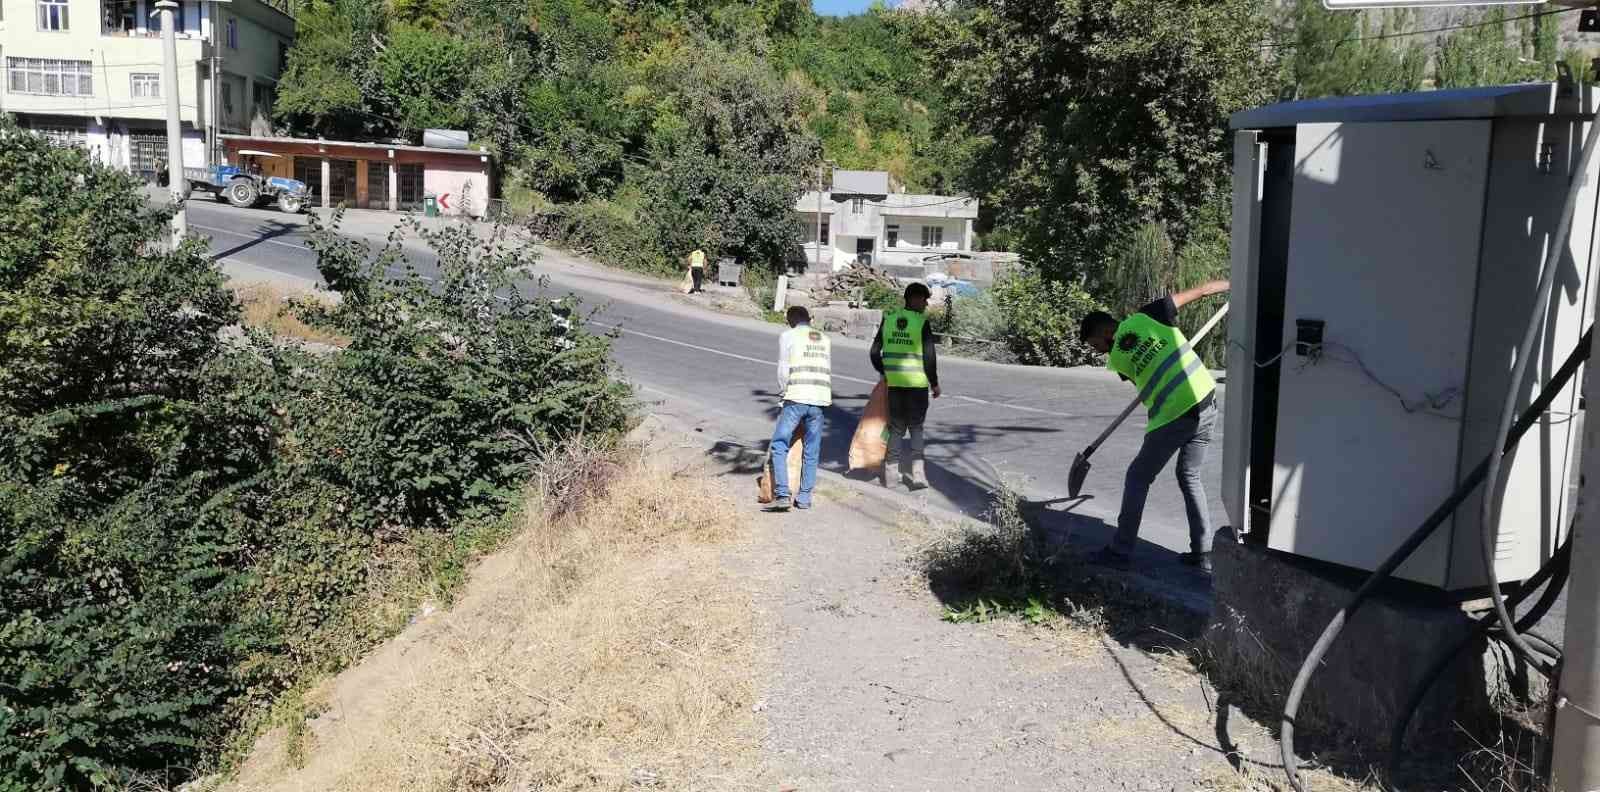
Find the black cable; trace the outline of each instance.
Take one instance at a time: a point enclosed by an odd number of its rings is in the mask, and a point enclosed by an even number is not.
[[[1482,20],[1478,22],[1425,29],[1368,36],[1355,36],[1342,39],[1335,43],[1335,47],[1352,42],[1407,37],[1490,26],[1583,10],[1577,7],[1571,7],[1537,12],[1494,20]],[[1262,42],[1259,46],[1264,49],[1293,48],[1299,46],[1297,41]]]
[[[1557,228],[1549,247],[1545,248],[1543,265],[1533,311],[1515,357],[1495,437],[1507,437],[1516,413],[1516,404],[1528,363],[1543,328],[1555,282],[1555,272],[1561,265],[1560,251],[1566,250],[1571,234],[1580,188],[1586,181],[1589,166],[1600,138],[1600,119],[1591,122],[1580,156],[1572,174]],[[1484,494],[1480,506],[1480,545],[1490,599],[1508,643],[1529,662],[1537,666],[1548,676],[1554,669],[1543,665],[1517,631],[1514,620],[1505,605],[1495,566],[1496,536],[1498,532],[1500,475],[1502,463],[1510,449],[1502,453],[1490,455]]]
[[[1396,569],[1450,517],[1463,501],[1486,479],[1491,460],[1496,455],[1491,453],[1466,476],[1451,495],[1372,572],[1344,607],[1334,615],[1304,660],[1287,697],[1280,725],[1280,752],[1286,773],[1293,789],[1303,792],[1294,751],[1294,720],[1311,678],[1348,620],[1365,602],[1380,583]],[[1505,436],[1501,454],[1512,450],[1523,435],[1536,423],[1589,354],[1593,331],[1592,326],[1584,333],[1577,346]]]
[[[1391,736],[1388,776],[1391,789],[1398,789],[1394,782],[1397,773],[1405,736],[1416,713],[1434,684],[1463,653],[1483,639],[1498,624],[1494,618],[1485,615],[1423,674],[1403,708]],[[1518,620],[1519,629],[1527,629],[1538,623],[1558,598],[1565,585],[1570,569],[1570,554],[1571,542],[1569,538],[1526,584],[1518,594],[1510,598],[1509,604],[1514,607],[1546,581],[1550,580],[1536,604]]]

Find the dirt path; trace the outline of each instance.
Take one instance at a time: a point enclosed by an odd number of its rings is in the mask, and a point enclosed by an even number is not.
[[[925,517],[914,496],[889,495],[825,475],[811,512],[765,513],[752,501],[759,446],[714,445],[667,417],[647,420],[654,474],[647,492],[615,493],[574,531],[529,535],[482,565],[453,610],[433,614],[322,689],[323,712],[296,739],[279,730],[263,740],[230,791],[621,789],[830,791],[1259,790],[1279,788],[1269,733],[1230,707],[1219,718],[1215,693],[1180,651],[1182,638],[1111,622],[1101,609],[953,624],[920,559],[947,536],[980,529]],[[1314,773],[1311,789],[1354,790],[1360,785]],[[302,738],[303,758],[287,763],[285,747]]]
[[[774,676],[763,695],[769,730],[764,746],[781,788],[800,790],[1144,790],[1251,789],[1251,777],[1235,774],[1215,734],[1215,696],[1180,655],[1123,646],[1092,625],[1033,625],[1015,619],[976,624],[951,624],[942,618],[943,608],[914,561],[918,546],[946,527],[933,524],[891,505],[832,483],[824,486],[813,513],[753,514],[776,527],[762,557],[751,560],[768,570],[761,620],[774,625]],[[1263,731],[1247,722],[1230,738],[1261,750],[1270,746]]]

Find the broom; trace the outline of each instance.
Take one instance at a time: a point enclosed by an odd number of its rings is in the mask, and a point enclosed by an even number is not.
[[[1098,437],[1082,451],[1076,455],[1070,470],[1068,483],[1070,497],[1078,497],[1091,467],[1090,458],[1099,447],[1141,403],[1140,399],[1136,396]],[[1229,305],[1225,303],[1200,329],[1194,338],[1188,342],[1191,348],[1206,336],[1209,331],[1227,314]]]

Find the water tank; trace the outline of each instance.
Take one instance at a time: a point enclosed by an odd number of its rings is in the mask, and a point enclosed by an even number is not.
[[[433,148],[458,149],[464,150],[469,148],[470,136],[468,132],[461,130],[435,129],[425,129],[423,135],[423,146]]]

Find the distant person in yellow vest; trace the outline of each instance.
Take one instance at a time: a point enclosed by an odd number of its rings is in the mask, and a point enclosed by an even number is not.
[[[1182,562],[1209,572],[1212,534],[1206,496],[1201,477],[1216,417],[1213,377],[1177,326],[1177,311],[1194,300],[1228,291],[1228,281],[1215,281],[1156,300],[1119,323],[1107,313],[1093,312],[1081,320],[1081,340],[1108,357],[1108,367],[1137,388],[1147,414],[1146,433],[1139,451],[1127,471],[1116,532],[1111,544],[1089,557],[1091,562],[1122,569],[1130,566],[1150,485],[1175,453],[1177,479],[1185,503],[1190,533],[1190,551],[1179,556]]]
[[[692,280],[692,285],[690,293],[703,293],[703,284],[706,262],[706,254],[700,249],[696,249],[689,255],[689,263]]]
[[[790,328],[779,339],[778,379],[782,399],[780,416],[770,444],[775,499],[769,511],[787,511],[791,506],[791,495],[787,461],[792,437],[797,427],[804,426],[801,480],[792,500],[794,508],[811,509],[824,428],[824,410],[831,405],[831,342],[825,334],[811,327],[808,309],[800,305],[787,308],[786,321]]]
[[[884,465],[879,474],[881,484],[888,487],[890,470],[897,460],[900,479],[911,490],[926,489],[924,425],[931,398],[938,398],[941,394],[938,377],[934,335],[924,314],[930,295],[928,287],[921,283],[912,283],[904,291],[905,309],[886,312],[869,353],[872,365],[883,377],[888,387],[889,425],[886,436],[887,450]],[[910,454],[901,453],[901,439],[908,433],[910,438]]]

